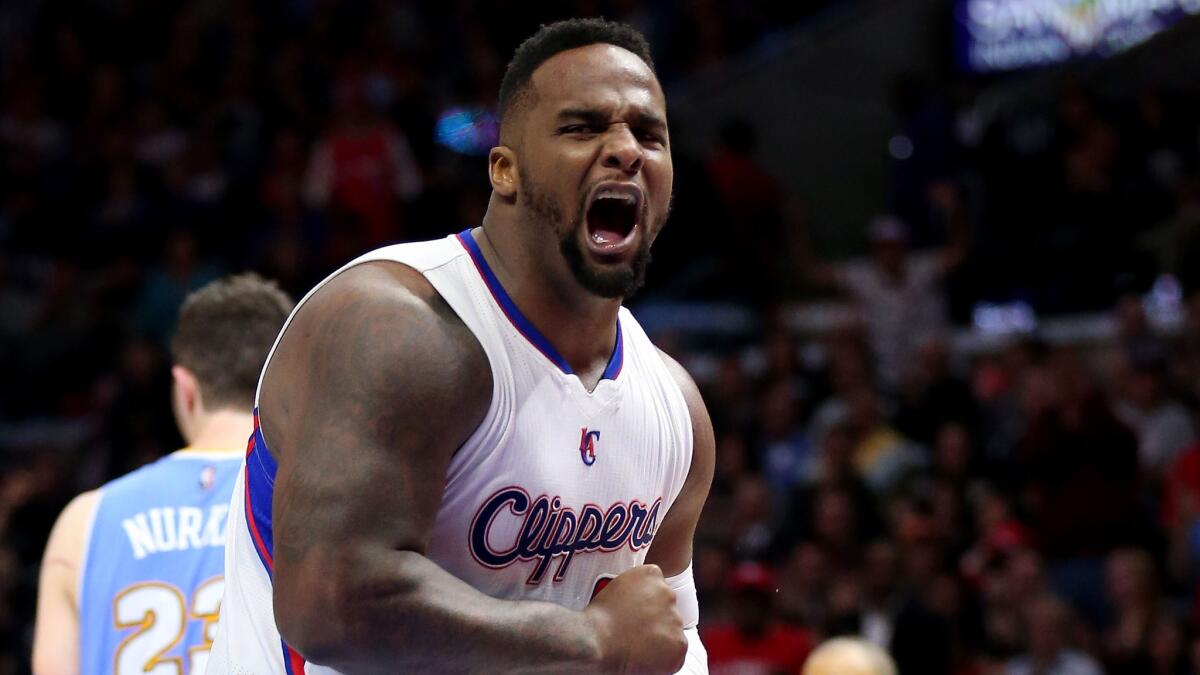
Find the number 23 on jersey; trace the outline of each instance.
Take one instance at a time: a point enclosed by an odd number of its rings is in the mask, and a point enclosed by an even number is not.
[[[222,576],[216,576],[198,585],[188,605],[183,593],[173,585],[161,582],[145,582],[131,585],[116,595],[113,602],[113,619],[118,629],[136,629],[120,642],[114,657],[114,675],[198,675],[205,672],[210,649],[215,633],[224,584]],[[182,655],[168,656],[185,638],[191,621],[199,622],[199,640],[186,649],[187,668]]]

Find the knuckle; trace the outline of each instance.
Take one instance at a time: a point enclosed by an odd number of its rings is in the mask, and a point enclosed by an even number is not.
[[[686,660],[688,645],[686,638],[681,637],[674,646],[675,650],[675,657],[672,669],[674,672],[682,669]]]

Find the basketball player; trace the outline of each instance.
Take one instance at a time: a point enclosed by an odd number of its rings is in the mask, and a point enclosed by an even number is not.
[[[657,350],[621,302],[639,286],[671,202],[672,168],[664,99],[643,37],[628,26],[597,20],[571,20],[544,27],[517,49],[500,88],[501,144],[489,153],[490,205],[481,226],[437,241],[385,247],[352,262],[308,294],[285,326],[260,380],[256,433],[231,511],[224,603],[211,661],[213,672],[254,674],[444,672],[676,672],[706,672],[704,651],[696,636],[698,609],[691,569],[691,539],[714,472],[712,426],[695,385],[681,368]]]
[[[856,638],[834,638],[822,644],[810,655],[804,667],[803,675],[896,675],[897,669],[890,656],[881,648],[864,640]]]
[[[278,287],[250,274],[213,281],[185,299],[172,343],[172,398],[176,419],[187,447],[73,500],[62,513],[52,531],[42,563],[33,650],[34,675],[177,673],[203,674],[222,596],[225,528],[230,497],[254,422],[250,413],[258,372],[293,303]]]

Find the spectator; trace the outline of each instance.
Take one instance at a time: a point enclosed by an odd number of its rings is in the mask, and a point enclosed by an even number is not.
[[[812,467],[812,453],[806,431],[799,423],[798,415],[799,401],[794,386],[786,380],[778,380],[762,394],[759,405],[760,415],[759,463],[774,492],[782,496],[787,494],[794,486],[805,480]]]
[[[423,190],[423,181],[406,138],[383,122],[369,101],[365,83],[358,75],[348,74],[338,82],[335,94],[335,118],[328,132],[317,144],[309,161],[305,183],[307,200],[311,206],[346,211],[362,224],[361,247],[368,248],[402,239],[404,234],[400,221],[402,215],[396,198],[410,202]]]
[[[1119,549],[1108,556],[1106,574],[1106,592],[1113,615],[1104,639],[1105,664],[1110,675],[1120,675],[1149,672],[1152,666],[1151,647],[1154,627],[1164,620],[1170,621],[1161,599],[1154,563],[1146,552],[1138,549]]]
[[[780,592],[777,599],[776,607],[782,620],[793,625],[812,627],[819,630],[828,624],[827,595],[832,572],[820,547],[811,542],[803,542],[793,547],[780,573]]]
[[[1043,596],[1028,607],[1026,614],[1026,632],[1028,639],[1028,650],[1025,654],[1010,661],[1005,671],[1006,675],[1102,675],[1103,671],[1097,663],[1085,654],[1069,647],[1068,637],[1073,619],[1067,605],[1055,596]]]
[[[1151,627],[1147,648],[1149,666],[1146,672],[1150,675],[1182,675],[1187,673],[1186,635],[1179,621],[1174,617],[1165,613],[1160,613]]]
[[[732,119],[723,123],[718,133],[717,145],[706,165],[709,180],[722,207],[726,226],[742,235],[725,239],[730,248],[724,257],[725,273],[721,284],[737,290],[741,298],[748,302],[761,303],[770,300],[773,293],[764,290],[780,288],[784,283],[781,267],[769,253],[785,237],[782,229],[783,195],[778,180],[761,167],[754,157],[757,141],[754,127],[744,119]]]
[[[949,346],[940,337],[929,337],[917,350],[915,361],[903,379],[899,393],[900,404],[895,417],[897,430],[909,438],[926,446],[934,446],[938,430],[946,423],[954,422],[969,430],[975,427],[977,414],[974,400],[968,384],[951,371]]]
[[[1131,348],[1127,356],[1127,372],[1123,399],[1117,402],[1115,410],[1122,421],[1137,434],[1140,464],[1151,476],[1160,477],[1167,468],[1173,464],[1177,456],[1196,440],[1194,422],[1186,407],[1168,393],[1165,348],[1157,342],[1141,341]]]
[[[164,265],[150,274],[136,309],[136,323],[142,333],[159,345],[163,345],[172,332],[178,308],[187,294],[219,276],[220,272],[216,267],[202,258],[195,235],[188,230],[178,229],[171,233],[167,241]]]
[[[848,419],[856,434],[856,446],[853,452],[853,462],[859,474],[877,494],[886,495],[891,491],[918,466],[923,463],[923,458],[918,450],[904,437],[887,425],[881,413],[877,394],[871,388],[863,387],[851,394],[848,400]]]
[[[728,674],[767,674],[781,672],[798,673],[812,648],[813,638],[806,630],[785,624],[777,619],[773,605],[773,598],[777,589],[773,575],[769,569],[756,563],[743,563],[732,569],[729,584],[735,600],[732,624],[713,625],[702,630],[703,641],[708,651],[710,672],[715,675]]]
[[[728,539],[737,555],[742,558],[760,558],[770,550],[776,539],[778,523],[778,512],[773,506],[772,496],[767,482],[758,474],[746,474],[739,478],[734,487],[732,498],[732,511],[728,515]]]
[[[1060,354],[1028,370],[1023,387],[1028,425],[1018,448],[1017,464],[1020,475],[1022,507],[1027,510],[1038,547],[1049,560],[1056,588],[1094,621],[1104,613],[1093,590],[1102,582],[1103,555],[1115,546],[1138,542],[1147,530],[1141,523],[1138,505],[1138,473],[1136,439],[1113,415],[1110,407],[1073,355]]]
[[[820,263],[809,255],[802,265],[810,280],[819,284],[839,287],[853,298],[861,310],[883,383],[892,391],[898,387],[907,365],[911,363],[921,343],[930,338],[942,336],[947,327],[945,302],[938,285],[946,273],[957,268],[966,258],[968,247],[965,223],[958,220],[949,245],[936,253],[910,255],[908,248],[908,227],[892,216],[879,216],[868,225],[867,234],[871,249],[871,261],[853,262],[839,268]]]

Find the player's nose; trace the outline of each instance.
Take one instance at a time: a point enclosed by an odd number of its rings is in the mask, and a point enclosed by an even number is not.
[[[622,125],[616,127],[608,134],[603,151],[603,166],[607,168],[615,168],[632,175],[640,171],[644,162],[644,150],[630,128]]]

